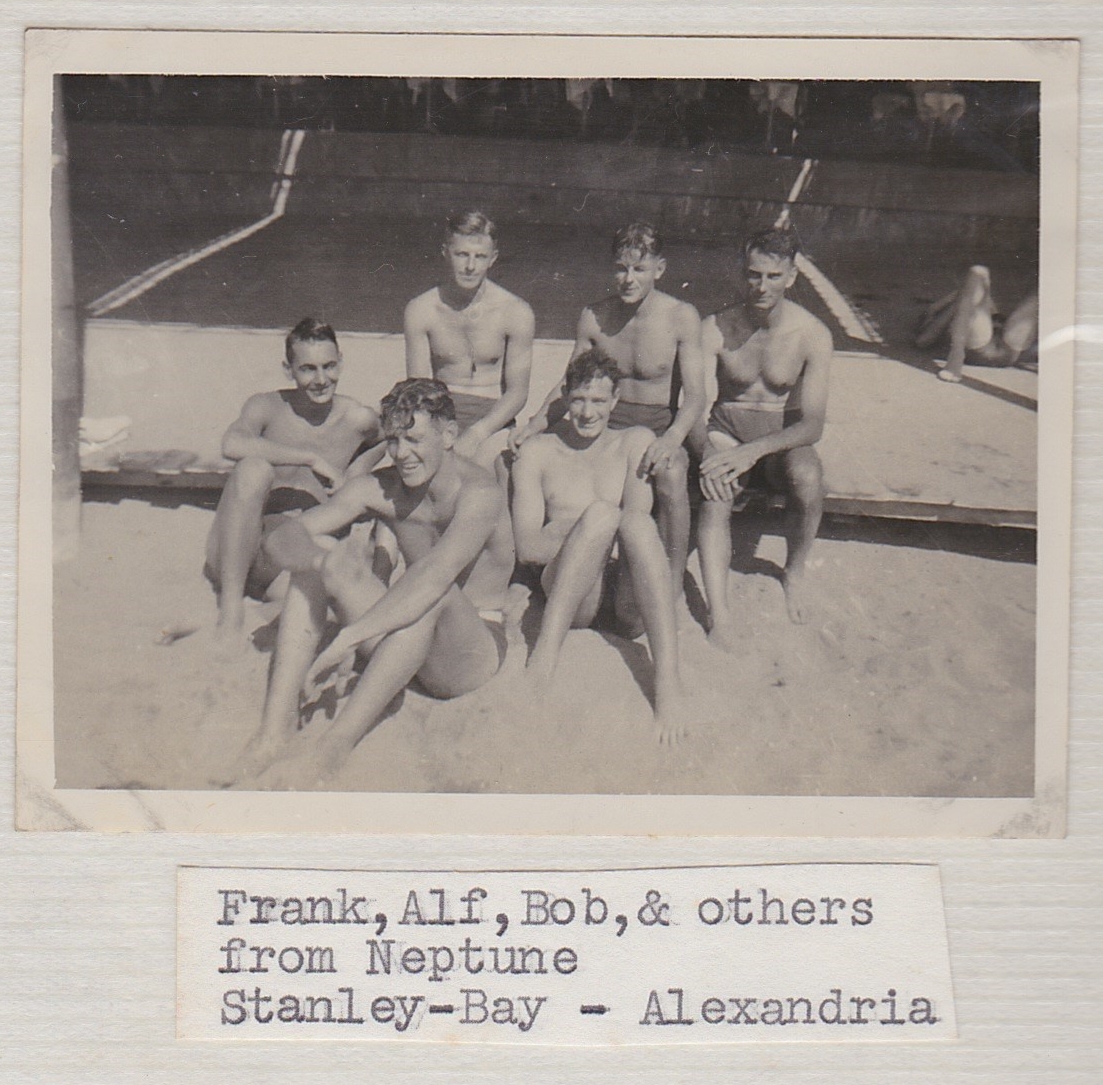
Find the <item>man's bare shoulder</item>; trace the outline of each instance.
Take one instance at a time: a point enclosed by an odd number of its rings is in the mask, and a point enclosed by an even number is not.
[[[616,313],[620,312],[624,306],[618,294],[610,294],[587,305],[582,311],[580,321],[594,322],[601,324]]]
[[[379,419],[377,412],[354,398],[342,395],[335,396],[342,409],[342,420],[351,427],[362,432],[367,432],[377,428]]]
[[[655,434],[644,426],[631,426],[626,429],[611,431],[618,444],[618,450],[628,456],[641,455],[651,447],[651,442],[655,440]]]
[[[680,330],[696,332],[700,326],[700,315],[695,305],[662,291],[655,290],[651,296],[652,304],[650,312],[650,319],[660,321],[667,326]]]
[[[708,317],[704,323],[705,332],[714,330],[718,333],[724,348],[731,350],[738,349],[756,329],[747,316],[745,308],[739,303],[720,310]]]
[[[534,460],[546,458],[549,454],[565,446],[557,432],[558,425],[550,430],[537,434],[525,441],[519,452]]]
[[[739,303],[720,309],[706,319],[715,323],[716,327],[723,332],[746,329],[752,327],[744,306]]]
[[[510,317],[523,317],[531,315],[533,311],[530,305],[519,296],[509,291],[497,283],[487,279],[486,286],[488,297],[493,303]]]
[[[809,345],[822,346],[825,342],[830,344],[834,341],[829,329],[824,322],[798,303],[786,299],[786,320],[791,323],[792,327],[799,330]]]
[[[473,461],[458,456],[459,466],[460,490],[458,496],[459,501],[467,503],[476,503],[497,509],[504,507],[504,494],[493,473]]]
[[[407,303],[404,316],[407,321],[419,319],[427,319],[431,318],[440,305],[439,289],[435,286],[416,296]]]

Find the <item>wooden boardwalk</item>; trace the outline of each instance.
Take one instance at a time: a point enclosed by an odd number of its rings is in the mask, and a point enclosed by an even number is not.
[[[826,511],[858,515],[1009,526],[1035,526],[1037,505],[1037,376],[1021,370],[967,369],[963,385],[949,385],[935,379],[933,372],[875,355],[839,352],[834,361],[827,427],[819,446],[828,494]],[[221,435],[249,394],[283,385],[281,331],[104,321],[90,321],[85,339],[86,417],[128,416],[132,421],[129,440],[114,451],[85,461],[84,487],[159,487],[217,490],[231,465],[218,453]],[[371,333],[341,335],[345,365],[340,391],[373,404],[403,375],[402,337]],[[525,414],[533,412],[562,372],[571,345],[566,341],[540,340],[535,346],[531,396]]]

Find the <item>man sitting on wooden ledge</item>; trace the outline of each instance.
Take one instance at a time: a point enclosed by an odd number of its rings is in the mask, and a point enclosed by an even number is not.
[[[377,412],[335,391],[343,363],[333,327],[307,316],[286,336],[284,370],[294,387],[251,395],[223,437],[223,456],[237,462],[224,488],[207,542],[205,572],[218,594],[219,614],[216,638],[227,645],[242,643],[245,595],[261,599],[281,570],[262,551],[263,538],[287,517],[319,504],[351,474],[367,472],[383,455]]]

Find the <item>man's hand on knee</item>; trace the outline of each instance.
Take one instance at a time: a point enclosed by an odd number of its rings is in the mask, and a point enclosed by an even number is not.
[[[700,490],[707,501],[732,503],[741,489],[737,478],[729,480],[722,477],[710,477],[701,473],[699,480]]]
[[[688,466],[688,456],[681,444],[675,437],[665,434],[651,443],[645,451],[640,461],[639,470],[640,477],[651,476],[658,477],[667,472],[679,472],[684,473]]]

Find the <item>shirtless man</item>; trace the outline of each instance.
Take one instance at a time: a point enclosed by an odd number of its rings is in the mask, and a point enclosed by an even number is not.
[[[578,355],[568,366],[563,387],[568,415],[549,430],[526,441],[513,467],[513,523],[519,560],[544,566],[541,580],[547,599],[542,624],[527,670],[538,692],[550,682],[568,629],[590,626],[597,617],[606,584],[607,567],[615,543],[619,548],[614,605],[619,630],[634,638],[646,630],[655,665],[655,732],[660,743],[676,742],[683,733],[678,706],[679,688],[677,631],[669,567],[651,511],[653,490],[637,467],[655,437],[649,429],[640,426],[614,431],[607,424],[617,404],[620,373],[616,363],[593,349]]]
[[[225,486],[207,542],[205,573],[219,594],[218,638],[231,643],[240,637],[244,620],[244,595],[261,598],[280,571],[262,552],[262,539],[289,514],[318,504],[326,499],[328,491],[340,486],[354,457],[362,447],[376,445],[381,441],[376,412],[336,392],[342,361],[334,329],[313,317],[303,318],[286,337],[284,369],[294,388],[257,394],[247,400],[238,419],[226,430],[222,445],[223,456],[237,462]],[[358,459],[352,471],[366,471],[382,456],[382,447]]]
[[[726,650],[734,650],[732,620],[727,598],[727,580],[732,551],[731,518],[733,502],[755,468],[765,483],[787,495],[787,558],[782,577],[789,617],[796,623],[807,622],[802,586],[807,560],[821,520],[824,496],[821,463],[813,446],[823,434],[833,342],[826,325],[784,295],[796,278],[797,239],[791,232],[774,229],[755,234],[744,246],[744,271],[747,289],[744,300],[705,319],[702,335],[705,356],[716,363],[719,395],[709,415],[702,448],[701,487],[704,497],[698,528],[698,546],[709,612],[710,642]]]
[[[481,211],[468,211],[449,217],[442,252],[448,270],[441,284],[413,299],[406,308],[404,319],[407,376],[441,379],[449,388],[456,410],[460,434],[455,451],[489,467],[505,446],[505,432],[528,399],[535,317],[528,304],[487,278],[498,256],[495,226]]]
[[[1000,328],[995,321],[996,306],[992,296],[990,271],[987,267],[977,264],[968,270],[961,288],[938,300],[928,311],[916,340],[917,347],[928,348],[949,337],[949,350],[945,361],[936,361],[939,380],[960,384],[964,364],[994,367],[1010,367],[1019,364],[1022,355],[1038,342],[1038,293],[1033,291],[1013,310]]]
[[[659,530],[671,569],[673,591],[681,598],[689,544],[690,510],[687,480],[688,457],[683,444],[707,405],[697,309],[655,288],[666,267],[661,238],[653,225],[635,222],[617,231],[613,243],[615,293],[582,310],[571,360],[594,347],[616,362],[621,372],[620,397],[607,423],[612,430],[641,425],[651,430],[654,437],[640,459],[639,470],[654,483]],[[548,429],[549,411],[561,398],[561,388],[552,389],[541,409],[510,442],[515,451],[531,436]],[[676,405],[679,387],[682,393],[680,405]]]
[[[479,688],[499,670],[505,646],[501,607],[514,565],[513,539],[504,494],[490,472],[456,453],[456,413],[446,387],[436,380],[416,379],[401,381],[382,401],[382,426],[393,465],[350,481],[327,502],[285,522],[270,535],[265,546],[276,564],[293,572],[282,614],[261,726],[246,755],[247,772],[271,766],[256,779],[260,786],[285,787],[309,773],[320,779],[332,774],[381,716],[389,703],[415,676],[431,695],[449,699]],[[367,657],[367,667],[342,710],[329,725],[313,723],[299,732],[301,696],[312,693],[325,672],[350,659],[355,651]],[[393,531],[407,570],[390,586],[373,573],[373,556],[354,531],[347,540],[327,549],[322,539],[369,514]],[[317,655],[330,601],[343,628],[327,648]]]

